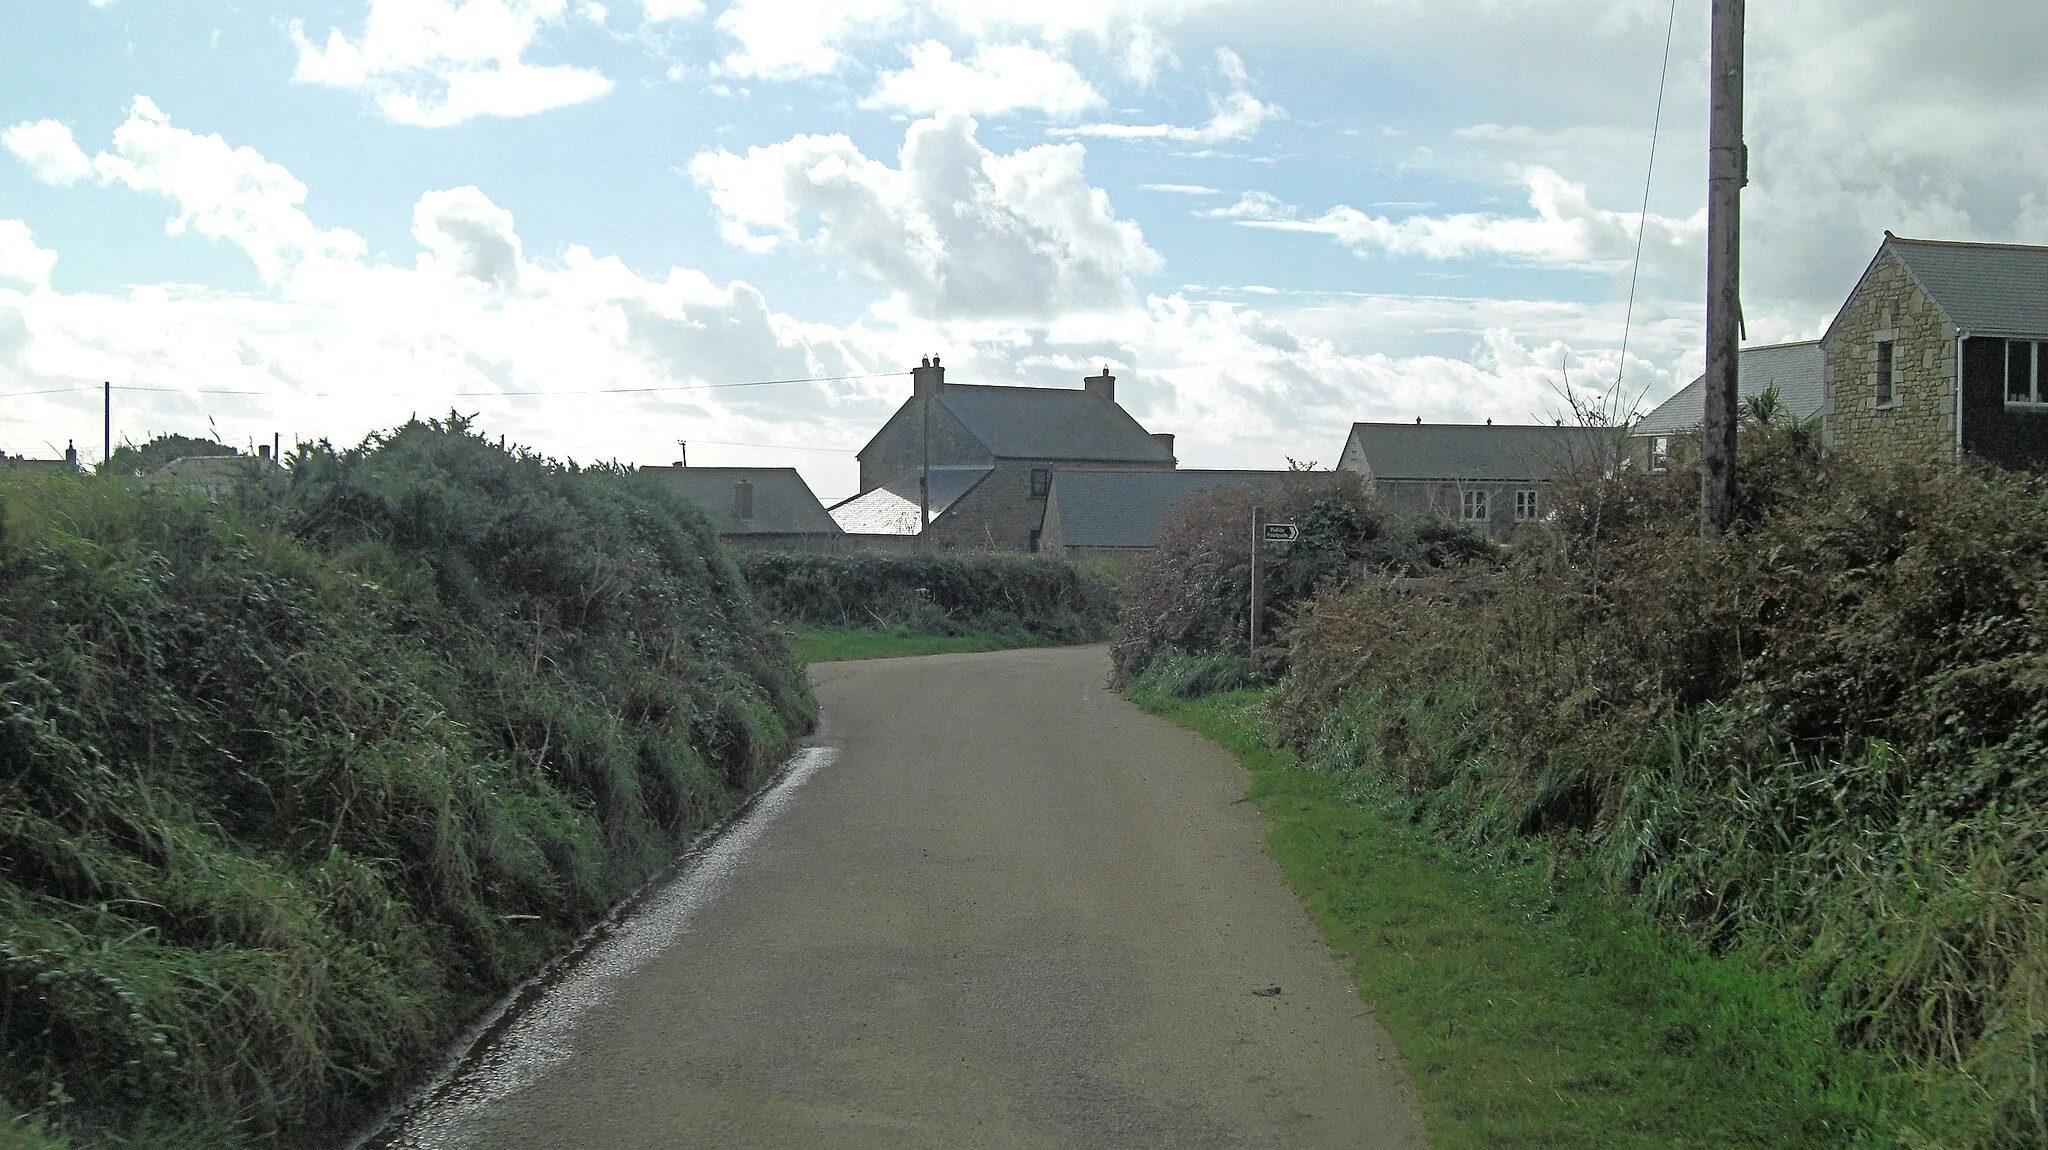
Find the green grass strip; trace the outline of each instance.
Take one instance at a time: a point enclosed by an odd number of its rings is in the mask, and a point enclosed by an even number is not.
[[[1268,848],[1399,1048],[1421,1095],[1431,1146],[1788,1147],[1894,1144],[1907,1087],[1872,1058],[1841,1048],[1832,1026],[1786,982],[1741,955],[1711,956],[1683,935],[1598,895],[1587,878],[1548,857],[1477,858],[1448,847],[1426,828],[1406,821],[1383,782],[1356,772],[1312,772],[1264,741],[1263,690],[1229,692],[1190,702],[1150,696],[1141,686],[1131,693],[1141,705],[1236,752],[1250,772],[1248,795],[1268,816]]]
[[[799,625],[789,628],[791,646],[801,662],[814,663],[988,651],[1056,645],[1058,641],[1019,630],[948,635],[921,632],[899,624],[886,629]]]

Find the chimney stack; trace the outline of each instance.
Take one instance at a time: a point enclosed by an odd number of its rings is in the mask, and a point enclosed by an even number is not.
[[[1109,373],[1109,366],[1105,365],[1100,375],[1084,378],[1084,388],[1087,394],[1094,396],[1106,402],[1115,402],[1115,377]]]
[[[75,440],[67,441],[67,446],[65,454],[65,460],[70,467],[75,470],[77,467],[77,451],[75,447]]]
[[[1175,437],[1174,433],[1152,433],[1152,438],[1164,448],[1169,457],[1174,457]]]
[[[750,480],[742,479],[735,483],[735,506],[739,519],[744,522],[749,522],[754,518],[753,486]]]
[[[258,444],[258,460],[264,462],[269,462],[272,457],[272,449],[270,444]]]
[[[678,456],[673,466],[679,469],[685,469],[688,467],[687,460],[687,445],[686,441],[678,440]]]
[[[944,371],[938,356],[926,356],[921,361],[920,366],[913,370],[914,386],[914,395],[924,397],[936,395],[944,385]]]

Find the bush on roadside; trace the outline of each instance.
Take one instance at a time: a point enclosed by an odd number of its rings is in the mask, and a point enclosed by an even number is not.
[[[1096,571],[1053,557],[977,552],[900,555],[874,554],[834,555],[798,552],[745,553],[740,565],[759,610],[774,620],[812,625],[885,628],[901,624],[929,634],[1017,631],[1065,642],[1087,642],[1106,637],[1114,617],[1113,590]]]
[[[1839,1036],[1920,1069],[1928,1086],[1925,1112],[1901,1117],[1907,1141],[1956,1146],[2040,1145],[2048,1136],[2048,603],[2048,479],[1932,460],[1885,466],[1821,455],[1801,429],[1755,423],[1744,431],[1739,522],[1720,542],[1697,538],[1697,474],[1580,476],[1559,493],[1561,530],[1551,545],[1522,549],[1504,566],[1469,565],[1440,573],[1419,589],[1371,579],[1317,598],[1300,612],[1291,631],[1290,674],[1273,710],[1277,730],[1306,757],[1329,768],[1380,770],[1399,782],[1412,815],[1471,845],[1531,834],[1588,857],[1610,891],[1690,930],[1715,948],[1790,969],[1839,1019]]]
[[[577,468],[498,448],[457,420],[410,424],[349,450],[302,445],[285,484],[266,483],[213,504],[195,493],[80,477],[8,482],[0,523],[0,1095],[37,1104],[41,1120],[93,1139],[154,1129],[176,1144],[225,1144],[340,1130],[430,1062],[474,1013],[554,954],[763,778],[814,711],[800,671],[758,623],[740,582],[701,516],[617,470]]]
[[[1166,519],[1156,551],[1141,561],[1124,596],[1112,654],[1114,679],[1120,684],[1175,656],[1229,653],[1254,672],[1268,653],[1249,651],[1252,508],[1263,505],[1269,521],[1294,521],[1302,532],[1298,543],[1271,547],[1263,565],[1261,635],[1277,641],[1279,628],[1317,589],[1341,585],[1365,573],[1412,577],[1446,564],[1491,559],[1496,548],[1482,537],[1433,519],[1409,523],[1384,514],[1355,473],[1295,471],[1274,485],[1226,487],[1190,496]]]

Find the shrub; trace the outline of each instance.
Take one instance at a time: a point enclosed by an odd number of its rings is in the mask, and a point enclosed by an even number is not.
[[[409,425],[345,451],[302,444],[286,485],[263,484],[225,500],[82,477],[9,484],[0,552],[0,1094],[49,1102],[45,1117],[83,1132],[199,1125],[204,1143],[341,1128],[428,1062],[475,1012],[551,956],[763,777],[814,711],[800,672],[759,621],[702,517],[614,469],[578,469],[494,446],[454,419]]]
[[[1265,506],[1270,521],[1295,521],[1302,533],[1298,543],[1269,549],[1263,569],[1261,633],[1267,636],[1319,587],[1338,585],[1366,572],[1412,576],[1441,565],[1492,556],[1493,545],[1458,527],[1429,520],[1405,523],[1387,516],[1369,496],[1355,473],[1296,471],[1272,487],[1234,486],[1191,495],[1166,519],[1156,551],[1142,561],[1124,597],[1112,654],[1114,675],[1120,684],[1177,654],[1228,652],[1254,665],[1262,653],[1250,652],[1250,542],[1254,506]]]
[[[1320,765],[1383,771],[1399,782],[1414,815],[1467,842],[1536,834],[1589,855],[1611,890],[1723,947],[1792,968],[1839,1015],[1842,1041],[1867,1044],[1925,1072],[1929,1104],[1907,1136],[1954,1145],[2035,1145],[2048,1135],[2048,1010],[2048,773],[2048,479],[1932,460],[1880,466],[1821,456],[1800,429],[1755,425],[1744,432],[1738,524],[1718,542],[1696,537],[1697,474],[1578,476],[1560,491],[1560,533],[1497,567],[1471,565],[1444,571],[1419,588],[1365,580],[1309,602],[1291,628],[1290,675],[1273,709],[1278,730]]]
[[[1066,641],[1090,641],[1105,636],[1115,613],[1111,587],[1094,571],[1052,557],[972,552],[901,555],[872,554],[837,555],[794,553],[747,553],[741,560],[746,582],[762,612],[777,620],[827,626],[884,627],[901,624],[934,634],[1014,630]]]

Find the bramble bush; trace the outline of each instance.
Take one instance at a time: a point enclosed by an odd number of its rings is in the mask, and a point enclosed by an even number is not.
[[[1096,641],[1106,636],[1115,617],[1114,590],[1099,571],[1057,558],[988,552],[834,555],[799,552],[746,553],[741,560],[744,577],[760,610],[774,620],[815,625],[883,628],[903,624],[920,631],[942,634],[1015,631],[1064,642]]]
[[[7,482],[0,550],[0,1095],[39,1112],[37,1120],[88,1137],[221,1145],[342,1130],[423,1068],[478,1010],[560,950],[768,774],[815,711],[800,670],[759,619],[703,517],[618,468],[580,469],[487,442],[454,417],[404,426],[349,450],[301,444],[287,474],[245,484],[216,504],[192,493],[82,476]]]
[[[1586,858],[1608,889],[1725,951],[1791,972],[1838,1021],[1838,1040],[1882,1053],[1925,1083],[1916,1111],[1898,1114],[1898,1138],[1916,1146],[2048,1145],[2048,579],[2048,479],[1938,459],[1879,465],[1820,453],[1807,429],[1754,420],[1743,432],[1738,523],[1718,542],[1697,536],[1697,472],[1580,474],[1561,485],[1559,530],[1547,544],[1519,547],[1505,564],[1451,566],[1418,587],[1370,578],[1312,599],[1293,619],[1288,674],[1271,716],[1278,734],[1323,769],[1381,771],[1398,782],[1411,816],[1474,848],[1531,835]]]
[[[1252,508],[1263,505],[1269,521],[1294,521],[1302,533],[1297,544],[1270,546],[1263,565],[1261,633],[1278,638],[1280,626],[1317,591],[1369,573],[1387,577],[1415,577],[1448,565],[1494,559],[1497,548],[1481,536],[1433,519],[1405,521],[1388,516],[1369,495],[1356,473],[1297,470],[1268,485],[1225,487],[1187,497],[1162,525],[1159,545],[1127,583],[1112,651],[1113,674],[1119,684],[1180,657],[1227,656],[1239,662],[1231,682],[1250,682],[1265,671],[1273,651],[1249,652]]]

